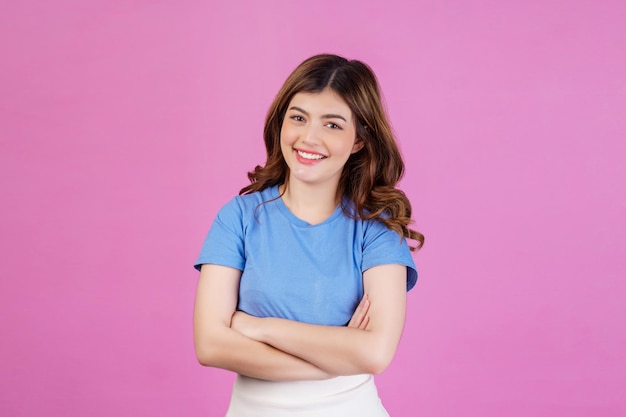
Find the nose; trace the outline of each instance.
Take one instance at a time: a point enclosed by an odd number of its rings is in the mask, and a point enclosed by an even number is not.
[[[302,133],[302,142],[307,145],[312,146],[317,146],[320,142],[320,136],[321,132],[319,127],[312,124],[307,125]]]

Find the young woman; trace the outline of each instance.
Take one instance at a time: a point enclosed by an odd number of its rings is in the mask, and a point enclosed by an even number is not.
[[[304,61],[288,78],[268,111],[264,134],[268,160],[249,174],[250,184],[220,210],[205,241],[195,266],[200,272],[194,315],[195,350],[200,364],[230,370],[238,373],[227,416],[388,416],[378,396],[372,375],[384,371],[394,356],[404,326],[406,295],[418,278],[406,238],[421,246],[424,236],[409,228],[412,207],[403,192],[395,188],[405,169],[382,105],[376,76],[366,64],[333,55],[318,55]]]

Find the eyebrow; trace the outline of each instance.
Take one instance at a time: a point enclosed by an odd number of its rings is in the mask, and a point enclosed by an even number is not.
[[[347,123],[347,121],[343,116],[336,114],[325,114],[321,116],[324,119],[329,119],[333,118],[340,119]],[[310,114],[303,109],[296,106],[293,106],[288,109],[290,110],[295,110],[300,112],[307,116]]]

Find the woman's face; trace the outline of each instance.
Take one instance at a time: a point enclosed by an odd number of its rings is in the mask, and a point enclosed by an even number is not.
[[[350,155],[361,149],[362,143],[356,139],[355,123],[351,109],[340,96],[330,89],[326,89],[319,93],[306,93],[302,92],[295,95],[289,103],[281,129],[280,138],[281,149],[285,160],[290,170],[289,182],[298,181],[311,185],[337,188],[343,168]]]

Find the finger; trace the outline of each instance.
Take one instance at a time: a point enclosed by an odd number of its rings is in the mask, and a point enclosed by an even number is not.
[[[361,325],[369,309],[369,300],[366,294],[363,298],[354,312],[348,325],[348,327],[360,328]]]
[[[369,325],[370,317],[368,314],[361,323],[359,327],[358,328],[362,330],[366,330],[368,323]]]
[[[353,314],[350,321],[349,325],[353,327],[358,327],[361,322],[362,321],[365,314],[366,303],[367,301],[365,294],[364,296],[358,305]]]
[[[352,315],[348,324],[347,325],[348,327],[352,327],[357,328],[359,323],[361,320],[359,317],[360,308],[359,310],[360,303],[359,305],[355,311]]]

